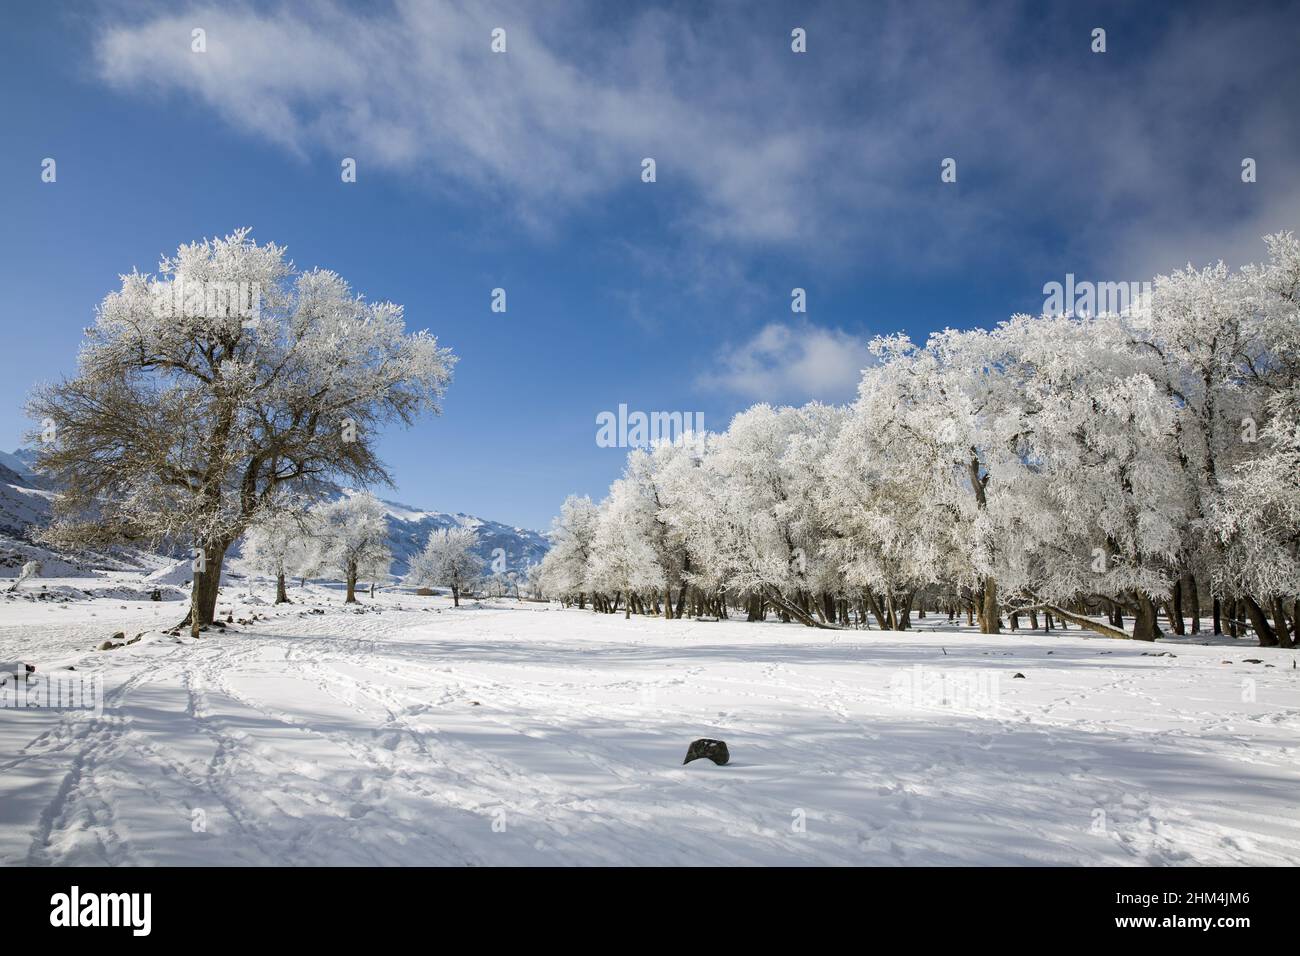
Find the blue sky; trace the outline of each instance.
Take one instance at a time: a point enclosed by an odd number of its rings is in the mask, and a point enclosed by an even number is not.
[[[1127,4],[603,3],[161,4],[110,1],[7,8],[0,43],[0,266],[3,270],[0,447],[14,447],[27,427],[21,406],[33,383],[72,373],[81,330],[120,272],[149,271],[180,243],[251,225],[258,240],[282,243],[299,266],[334,268],[369,298],[402,302],[412,329],[428,328],[461,357],[442,416],[381,440],[398,488],[380,493],[414,504],[544,529],[566,493],[601,494],[622,468],[624,450],[596,447],[595,415],[625,402],[631,409],[699,412],[716,429],[751,402],[849,399],[872,334],[991,324],[1017,311],[1039,311],[1043,284],[1070,273],[1097,281],[1136,281],[1191,261],[1260,259],[1263,233],[1300,227],[1300,60],[1293,51],[1300,21],[1295,4]],[[807,289],[808,314],[790,312],[791,288]],[[507,289],[508,313],[489,311],[492,288]],[[791,28],[806,28],[808,53],[790,51]],[[357,159],[358,182],[341,182],[341,158]],[[57,159],[57,183],[40,182],[42,158]],[[1258,182],[1241,183],[1241,158],[1256,159]],[[957,183],[939,182],[944,157],[957,159]],[[506,29],[507,53],[489,51],[492,28]],[[641,159],[656,159],[657,183],[641,182]],[[1090,51],[1092,28],[1106,29],[1106,53]],[[192,28],[206,30],[207,53],[191,52]]]

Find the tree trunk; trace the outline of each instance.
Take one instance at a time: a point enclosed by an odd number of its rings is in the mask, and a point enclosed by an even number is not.
[[[981,633],[996,634],[1001,632],[1000,609],[998,604],[996,580],[991,576],[984,580],[981,625]]]
[[[1168,608],[1171,625],[1174,633],[1181,636],[1187,634],[1183,614],[1183,596],[1182,579],[1173,583],[1168,603]]]
[[[878,598],[873,591],[868,590],[866,593],[866,598],[869,608],[876,619],[879,629],[883,631],[888,629],[886,618]]]
[[[1287,619],[1281,595],[1274,595],[1272,603],[1275,631],[1280,647],[1289,649],[1295,646],[1293,639],[1288,629]]]
[[[776,607],[786,612],[807,626],[826,629],[838,629],[836,625],[818,622],[803,609],[796,604],[787,600],[774,589],[766,593],[767,599]]]
[[[1251,595],[1245,595],[1241,600],[1259,639],[1260,646],[1274,647],[1279,645],[1279,639],[1270,626],[1263,610]]]
[[[194,572],[191,588],[191,608],[187,619],[181,622],[182,626],[189,623],[192,637],[198,637],[201,628],[212,624],[215,617],[215,607],[218,595],[221,571],[228,542],[218,542],[204,546],[204,570]]]
[[[355,592],[357,577],[357,566],[355,561],[348,563],[346,573],[347,587],[345,603],[358,603]]]
[[[1121,629],[1117,629],[1108,624],[1100,624],[1083,614],[1079,614],[1056,605],[1047,604],[1039,606],[1059,619],[1060,628],[1067,631],[1066,621],[1072,621],[1084,629],[1090,630],[1103,636],[1119,639],[1130,639],[1130,635]]]
[[[459,607],[459,586],[453,584],[451,589],[453,594],[453,599],[454,607]]]
[[[1213,635],[1222,635],[1222,603],[1220,597],[1214,596],[1212,603],[1212,613]]]
[[[283,572],[277,575],[277,591],[275,604],[288,603],[286,588],[285,574]]]
[[[1150,596],[1139,591],[1135,596],[1137,611],[1134,617],[1133,634],[1134,639],[1153,642],[1156,638],[1156,607]]]
[[[1201,612],[1197,581],[1190,572],[1185,575],[1183,582],[1183,593],[1191,618],[1191,634],[1200,634],[1200,622]]]

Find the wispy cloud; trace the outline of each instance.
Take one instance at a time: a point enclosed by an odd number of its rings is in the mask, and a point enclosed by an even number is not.
[[[725,248],[775,245],[820,262],[871,255],[882,261],[943,266],[959,243],[975,256],[1033,255],[1044,230],[1080,256],[1137,243],[1176,220],[1189,233],[1231,227],[1255,214],[1227,190],[1236,138],[1272,156],[1274,176],[1300,140],[1300,129],[1285,96],[1265,95],[1300,81],[1300,68],[1273,15],[1220,8],[1184,13],[1169,30],[1111,30],[1111,52],[1086,59],[1087,32],[1067,6],[888,3],[868,14],[856,4],[815,4],[803,9],[729,2],[625,10],[594,2],[501,4],[398,0],[389,6],[365,7],[326,3],[258,9],[201,4],[117,22],[104,32],[95,53],[102,78],[124,90],[178,91],[209,106],[231,125],[305,158],[354,156],[363,176],[386,172],[414,176],[451,196],[546,231],[621,190],[639,189],[640,160],[651,155],[658,162],[656,193],[680,243]],[[788,32],[795,19],[808,30],[808,54],[790,53]],[[939,160],[957,157],[960,181],[948,189],[938,183]],[[207,54],[190,52],[190,30],[207,30]],[[490,52],[490,32],[506,29],[508,53]]]
[[[740,398],[768,402],[845,401],[852,397],[861,378],[862,370],[873,362],[865,339],[837,329],[823,328],[803,321],[799,323],[771,323],[761,328],[750,340],[726,347],[716,356],[711,369],[700,377],[697,384],[706,389],[723,391]]]

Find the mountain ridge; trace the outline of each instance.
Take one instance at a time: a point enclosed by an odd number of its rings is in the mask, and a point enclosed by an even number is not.
[[[388,542],[394,558],[391,573],[400,578],[406,574],[412,557],[423,549],[431,530],[466,526],[477,531],[480,539],[477,551],[489,572],[526,574],[529,567],[539,562],[549,548],[549,540],[545,533],[465,513],[435,511],[376,496],[384,507],[389,530]],[[13,452],[0,452],[0,552],[21,552],[24,560],[32,556],[31,530],[49,521],[52,514],[52,500],[57,494],[54,484],[33,469],[34,452],[21,447]],[[18,553],[0,555],[0,576],[16,572],[21,563]],[[339,488],[331,497],[357,494],[359,489]],[[232,557],[238,557],[240,549],[237,544],[230,552]],[[58,559],[68,560],[68,556],[56,555]]]

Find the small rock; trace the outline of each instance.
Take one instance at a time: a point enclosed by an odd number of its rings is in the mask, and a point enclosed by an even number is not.
[[[122,647],[123,643],[116,643],[110,640],[105,640],[97,649],[101,651],[106,651],[116,649]]]
[[[1243,659],[1243,663],[1253,663],[1258,664],[1264,662],[1260,659]]]
[[[162,594],[160,589],[153,589],[150,593],[150,600],[156,602],[160,602],[162,599]]]
[[[110,640],[115,641],[120,641],[125,640],[125,634],[122,630],[118,632],[115,632]]]
[[[729,751],[725,741],[703,738],[696,740],[690,744],[686,757],[682,764],[687,764],[696,759],[707,758],[711,760],[717,765],[726,765],[729,761]]]
[[[1012,679],[1026,679],[1023,673],[1018,672],[1014,674]]]

